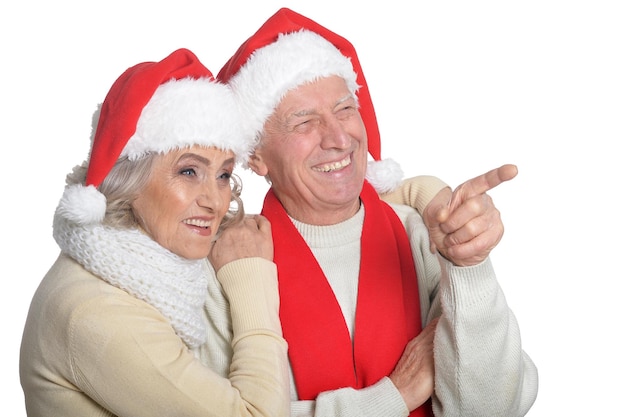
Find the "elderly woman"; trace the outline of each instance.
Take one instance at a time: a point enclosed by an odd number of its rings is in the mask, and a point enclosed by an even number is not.
[[[289,402],[286,345],[279,325],[277,284],[269,222],[260,216],[243,218],[239,184],[232,175],[236,163],[250,154],[250,136],[241,125],[238,110],[228,88],[214,81],[213,76],[190,51],[181,48],[159,62],[144,62],[128,69],[116,80],[100,109],[88,163],[74,170],[55,214],[53,231],[61,252],[34,295],[24,330],[20,361],[20,373],[28,416],[271,416],[288,416]],[[210,259],[231,308],[233,358],[227,378],[204,366],[196,357],[206,340],[209,325],[203,312],[211,268],[206,259]]]

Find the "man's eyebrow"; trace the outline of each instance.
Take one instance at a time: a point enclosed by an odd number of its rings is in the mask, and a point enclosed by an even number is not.
[[[298,111],[297,111],[290,114],[289,116],[294,117],[292,116],[299,117],[306,116],[314,113],[315,111],[312,109],[303,109]],[[354,95],[350,93],[349,93],[344,96],[340,98],[336,101],[335,106],[336,106],[345,102],[351,100],[355,99]]]
[[[314,113],[315,112],[311,109],[305,109],[294,112],[290,116],[300,117],[309,115]]]
[[[338,100],[337,100],[336,104],[340,104],[350,100],[355,99],[354,95],[350,93],[347,94],[347,95],[343,97]]]

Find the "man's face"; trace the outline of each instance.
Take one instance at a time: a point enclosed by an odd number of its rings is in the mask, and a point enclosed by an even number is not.
[[[332,224],[345,220],[353,215],[359,207],[359,195],[363,185],[367,163],[367,135],[356,101],[341,77],[331,76],[299,87],[287,93],[264,126],[265,135],[249,164],[257,174],[269,176],[274,191],[289,214],[296,219],[311,224]]]

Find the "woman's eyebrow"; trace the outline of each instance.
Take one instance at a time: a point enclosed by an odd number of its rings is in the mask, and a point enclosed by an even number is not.
[[[213,163],[212,162],[211,160],[207,158],[194,153],[188,152],[190,153],[185,153],[181,155],[178,159],[178,161],[188,158],[194,159],[200,163],[209,166]]]
[[[204,165],[209,166],[213,165],[213,160],[194,153],[189,152],[182,155],[178,158],[178,162],[186,158],[190,158],[195,160]],[[222,162],[222,166],[234,164],[235,162],[235,157],[229,157]]]

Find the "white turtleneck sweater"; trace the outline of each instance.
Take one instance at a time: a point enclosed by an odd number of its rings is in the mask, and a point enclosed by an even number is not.
[[[456,267],[444,259],[430,252],[427,230],[418,213],[410,207],[394,205],[394,209],[405,226],[410,240],[419,280],[420,300],[424,324],[441,315],[435,338],[436,388],[433,404],[435,416],[522,416],[528,411],[537,394],[537,371],[532,361],[521,348],[520,333],[514,316],[508,307],[489,260],[472,267]],[[354,328],[359,262],[359,244],[365,209],[361,209],[353,218],[339,224],[330,226],[313,226],[294,221],[296,227],[310,246],[335,293],[349,330]],[[408,415],[408,411],[398,391],[388,378],[383,378],[376,385],[360,390],[346,388],[320,394],[315,401],[298,401],[292,375],[292,416],[336,416],[367,417],[380,416],[391,417]],[[228,364],[231,352],[226,348],[230,337],[227,324],[211,326],[208,346],[203,351],[203,358],[210,363]],[[227,319],[227,310],[221,311],[216,307],[224,302],[217,281],[209,280],[210,297],[207,312],[211,321],[217,323]]]

